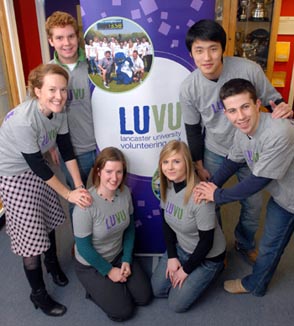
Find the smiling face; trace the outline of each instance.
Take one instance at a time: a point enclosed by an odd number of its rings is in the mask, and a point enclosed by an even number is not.
[[[49,74],[44,76],[42,88],[35,88],[35,93],[40,105],[42,111],[47,117],[52,113],[59,113],[63,110],[65,103],[67,99],[67,81],[62,75],[56,74]]]
[[[259,116],[260,100],[257,100],[255,104],[248,92],[245,92],[231,96],[230,96],[223,100],[225,108],[225,115],[233,125],[239,129],[244,133],[252,137],[258,126],[259,120]]]
[[[54,47],[58,55],[58,58],[62,64],[69,64],[77,62],[78,57],[78,37],[72,25],[68,25],[64,27],[55,27],[51,29],[51,36],[48,41],[51,46]]]
[[[162,172],[166,177],[167,179],[176,183],[183,181],[186,179],[186,163],[182,154],[181,153],[177,153],[169,156],[167,156],[162,160],[161,167]]]
[[[100,181],[99,190],[100,191],[104,194],[113,194],[120,185],[123,179],[124,174],[123,170],[123,166],[122,162],[118,161],[107,161],[102,169],[97,172],[98,173],[100,177]]]
[[[193,59],[195,64],[205,77],[210,80],[219,78],[221,73],[223,64],[222,63],[223,51],[221,45],[221,43],[213,41],[205,41],[197,39],[193,42],[191,49],[191,55]]]

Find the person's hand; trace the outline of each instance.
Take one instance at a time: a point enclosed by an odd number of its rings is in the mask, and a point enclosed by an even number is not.
[[[271,105],[273,111],[271,114],[273,119],[274,118],[293,118],[293,111],[290,106],[290,105],[284,102],[279,103],[281,104],[276,105],[273,101],[269,101],[270,106]]]
[[[121,269],[116,267],[114,267],[109,271],[108,275],[109,279],[113,282],[116,283],[120,282],[123,283],[127,281],[127,278],[125,276],[121,275]]]
[[[209,180],[211,176],[208,170],[204,168],[197,168],[197,174],[199,177],[201,181],[207,181]]]
[[[182,287],[183,283],[188,276],[188,274],[184,272],[183,268],[181,267],[174,273],[173,278],[172,285],[174,289],[178,285],[180,289]]]
[[[121,275],[127,278],[128,277],[131,275],[131,271],[130,264],[126,262],[123,262],[120,269]]]
[[[58,166],[60,165],[59,155],[56,147],[53,147],[49,149],[49,153],[52,161],[53,163],[54,164]]]
[[[178,258],[169,258],[168,261],[166,271],[166,278],[169,278],[171,282],[172,284],[173,282],[173,278],[174,274],[181,266],[181,264]]]
[[[77,205],[81,208],[84,208],[90,206],[92,203],[92,198],[90,194],[87,189],[79,188],[74,190],[73,190],[70,192],[68,197],[67,200],[72,203]]]
[[[200,204],[204,199],[202,199],[202,194],[197,188],[197,184],[193,189],[193,193],[194,201],[196,204]],[[206,203],[206,200],[205,201]]]
[[[200,182],[194,189],[194,198],[196,202],[196,203],[200,203],[203,199],[204,200],[207,202],[213,202],[214,200],[214,193],[217,188],[217,187],[214,183],[210,182]]]

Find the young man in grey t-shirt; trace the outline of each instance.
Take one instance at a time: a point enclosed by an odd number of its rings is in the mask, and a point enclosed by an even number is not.
[[[220,96],[225,108],[225,115],[233,126],[237,128],[234,139],[233,145],[228,156],[221,167],[212,177],[212,183],[203,182],[196,187],[198,200],[214,201],[217,205],[245,198],[266,187],[271,195],[267,207],[264,231],[259,246],[259,253],[251,274],[241,279],[226,281],[224,285],[225,290],[231,293],[251,293],[257,296],[263,296],[266,292],[268,285],[272,278],[282,255],[294,231],[294,210],[293,195],[294,173],[294,121],[286,119],[273,119],[269,114],[259,111],[261,103],[257,97],[255,88],[248,80],[240,79],[231,79],[221,88]],[[245,161],[251,171],[250,175],[235,186],[227,189],[219,189],[226,181]]]
[[[292,115],[291,107],[283,101],[281,96],[269,82],[260,66],[254,62],[243,58],[223,56],[226,44],[226,34],[223,28],[216,22],[212,20],[200,20],[190,27],[186,36],[186,46],[198,69],[192,72],[182,83],[180,93],[180,102],[187,135],[188,142],[197,173],[201,180],[208,180],[220,166],[227,155],[232,144],[235,131],[223,113],[223,105],[219,98],[219,90],[226,81],[237,77],[250,80],[256,88],[258,96],[264,106],[274,109],[272,115],[275,118],[281,117],[286,118]],[[252,262],[256,261],[257,252],[255,248],[255,234],[258,228],[262,202],[261,194],[257,194],[241,201],[241,211],[238,224],[235,229],[235,248],[244,254]],[[245,164],[236,173],[239,182],[247,177],[250,172]]]
[[[88,74],[88,65],[84,50],[79,47],[79,29],[78,24],[75,18],[66,12],[56,11],[46,19],[46,31],[49,43],[54,49],[54,58],[50,62],[61,66],[69,73],[68,96],[66,105],[66,109],[68,120],[69,131],[74,151],[83,183],[81,186],[86,187],[87,181],[96,157],[96,144],[92,112],[91,95]],[[54,163],[58,164],[61,163],[61,167],[66,177],[67,184],[74,190],[74,186],[72,180],[65,166],[54,149],[51,149],[50,153]],[[70,213],[74,208],[70,205]]]

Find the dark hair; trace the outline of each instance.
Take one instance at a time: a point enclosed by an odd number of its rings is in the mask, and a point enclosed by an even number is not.
[[[97,188],[100,184],[100,176],[97,171],[101,171],[105,166],[107,162],[107,161],[120,162],[122,163],[123,169],[123,178],[119,188],[121,191],[123,188],[127,173],[127,167],[126,160],[122,152],[118,149],[114,147],[105,147],[99,154],[96,158],[93,168],[93,172],[92,179],[93,185]]]
[[[222,26],[218,23],[213,20],[205,19],[204,19],[197,22],[189,28],[189,29],[186,35],[185,43],[187,48],[189,52],[191,52],[192,46],[195,40],[210,41],[220,42],[223,52],[225,51],[226,43],[226,33]]]
[[[182,155],[185,162],[186,170],[186,184],[187,184],[185,193],[184,198],[184,204],[187,204],[191,195],[197,179],[194,170],[194,168],[190,152],[187,144],[182,141],[176,140],[172,140],[167,143],[163,148],[160,153],[158,168],[160,180],[160,189],[161,199],[164,203],[166,201],[166,197],[167,189],[169,182],[167,178],[162,171],[162,163],[166,158],[179,153]]]
[[[253,84],[249,81],[245,79],[239,78],[235,78],[233,79],[232,79],[227,82],[221,87],[219,96],[222,101],[226,99],[228,97],[244,93],[249,93],[251,99],[256,103],[257,99],[256,89],[255,88]]]
[[[44,77],[47,75],[51,75],[55,74],[63,76],[68,84],[69,76],[66,70],[60,66],[56,64],[41,64],[35,68],[29,73],[28,80],[28,87],[29,93],[32,98],[36,98],[35,89],[36,88],[41,89],[43,85],[44,81]]]

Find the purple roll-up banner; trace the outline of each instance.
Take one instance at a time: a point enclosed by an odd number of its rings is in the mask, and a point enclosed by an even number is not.
[[[132,191],[136,232],[135,252],[142,254],[161,254],[165,249],[160,216],[159,183],[157,168],[159,155],[162,148],[168,141],[175,139],[186,141],[186,137],[179,102],[179,91],[181,82],[196,68],[185,46],[185,35],[190,26],[200,19],[208,18],[214,19],[215,0],[103,0],[80,0],[86,53],[89,60],[89,78],[92,90],[93,115],[96,139],[99,150],[109,146],[115,146],[125,154],[128,164],[128,185]],[[101,64],[108,62],[104,54],[109,51],[108,57],[114,62],[106,71],[104,80],[101,71]],[[136,50],[144,65],[144,72],[140,74],[136,70],[140,60],[134,63],[134,50]]]

